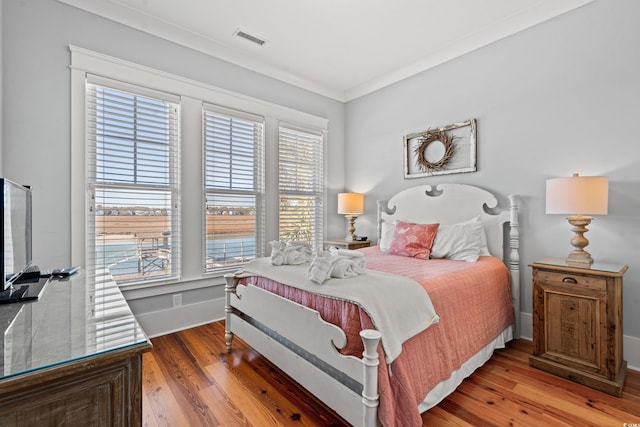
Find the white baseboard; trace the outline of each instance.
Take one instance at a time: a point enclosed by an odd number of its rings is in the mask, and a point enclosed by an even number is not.
[[[528,313],[520,312],[520,338],[526,339],[532,341],[533,337],[532,328],[532,314]]]
[[[624,358],[627,362],[628,368],[636,371],[640,371],[640,338],[628,336],[624,335],[623,338],[623,348]]]
[[[198,326],[220,320],[224,317],[224,298],[212,300],[208,300],[198,303],[185,305],[169,309],[135,315],[138,321],[147,335],[153,337],[164,335]]]
[[[627,362],[628,368],[636,371],[640,371],[640,338],[624,335],[623,336],[623,357]],[[532,340],[532,314],[520,312],[521,326],[521,338],[529,340]]]

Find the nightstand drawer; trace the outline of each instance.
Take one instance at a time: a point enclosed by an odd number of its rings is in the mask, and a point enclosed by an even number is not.
[[[538,280],[542,283],[558,286],[565,285],[572,286],[570,285],[575,285],[585,289],[602,290],[602,291],[606,290],[607,282],[607,278],[596,276],[586,276],[561,272],[553,272],[541,270],[537,271]]]

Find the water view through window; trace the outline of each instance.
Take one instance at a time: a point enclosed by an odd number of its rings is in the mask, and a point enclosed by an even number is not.
[[[138,207],[134,210],[114,207],[109,209],[99,209],[96,213],[97,240],[96,251],[97,266],[107,268],[118,283],[125,283],[144,277],[160,277],[166,275],[171,263],[170,255],[171,249],[170,216],[160,211]],[[254,234],[255,226],[255,216],[250,208],[236,207],[230,208],[208,209],[207,214],[206,264],[210,268],[231,267],[255,258],[256,251]]]

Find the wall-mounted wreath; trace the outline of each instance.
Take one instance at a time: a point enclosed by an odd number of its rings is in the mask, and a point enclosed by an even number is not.
[[[416,158],[416,166],[423,171],[434,171],[443,169],[453,157],[455,150],[454,140],[456,139],[456,136],[449,134],[443,130],[429,130],[424,131],[419,139],[419,143],[414,149],[414,154]],[[426,153],[428,146],[435,142],[440,142],[443,146],[444,152],[441,158],[435,161],[429,161],[427,158]]]
[[[430,127],[425,130],[404,135],[403,141],[404,149],[404,177],[408,179],[456,173],[473,172],[477,171],[476,162],[476,119],[469,120],[440,127]]]

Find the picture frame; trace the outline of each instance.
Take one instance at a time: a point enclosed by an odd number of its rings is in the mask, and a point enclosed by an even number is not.
[[[476,118],[436,128],[429,128],[424,131],[408,134],[403,137],[404,155],[404,175],[405,179],[460,173],[473,172],[477,171],[477,127]]]

